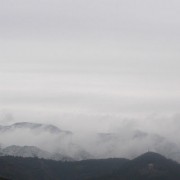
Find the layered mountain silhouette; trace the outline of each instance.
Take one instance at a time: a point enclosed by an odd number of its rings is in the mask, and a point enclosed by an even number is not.
[[[62,155],[64,154],[56,153],[50,153],[34,146],[19,146],[13,145],[5,148],[1,148],[0,151],[0,156],[6,156],[23,157],[35,157],[45,159],[49,159],[59,161],[59,160],[64,161],[72,161],[74,160],[70,157]]]
[[[57,134],[62,133],[70,134],[73,132],[67,131],[62,130],[55,126],[50,124],[42,124],[38,123],[24,122],[20,122],[16,123],[13,123],[15,124],[5,126],[1,125],[0,126],[0,133],[11,131],[10,132],[17,130],[28,129],[32,131],[36,131],[38,130],[40,132],[48,132],[53,134]]]
[[[110,159],[92,160],[88,160],[71,162],[67,162],[47,160],[35,158],[31,158],[11,157],[12,156],[4,157],[0,157],[0,177],[5,177],[9,179],[18,180],[32,180],[60,180],[58,179],[67,180],[180,180],[180,165],[174,161],[170,160],[159,154],[151,152],[148,152],[132,160],[122,159]]]
[[[176,161],[180,162],[180,158],[179,145],[174,142],[169,141],[166,137],[160,136],[159,134],[149,133],[138,129],[134,129],[128,132],[128,135],[124,134],[123,129],[119,131],[113,132],[97,132],[90,135],[86,135],[80,134],[66,130],[60,128],[56,126],[51,124],[47,124],[30,122],[17,122],[10,125],[0,125],[0,144],[3,149],[7,147],[8,153],[1,152],[0,150],[0,154],[19,156],[26,157],[36,157],[48,159],[53,159],[62,160],[61,156],[62,157],[69,157],[75,160],[83,160],[95,158],[111,158],[120,157],[124,154],[130,157],[136,157],[138,153],[143,153],[148,143],[152,147],[151,149],[164,155],[170,157]],[[31,149],[36,148],[36,151]],[[52,155],[47,155],[49,153]],[[88,145],[88,141],[90,142]]]
[[[44,124],[28,122],[19,122],[9,125],[0,125],[0,144],[1,142],[0,154],[1,156],[8,155],[22,157],[35,157],[47,159],[68,161],[71,160],[83,160],[87,159],[92,158],[92,155],[80,146],[72,141],[72,137],[73,133],[71,131],[63,130],[51,124]]]

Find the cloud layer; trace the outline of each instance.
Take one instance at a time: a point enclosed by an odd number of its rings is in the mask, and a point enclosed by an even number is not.
[[[21,0],[0,1],[0,110],[2,111],[0,119],[2,125],[23,121],[55,124],[59,127],[72,131],[76,134],[72,141],[98,156],[121,156],[125,155],[129,156],[147,150],[149,143],[153,150],[162,151],[166,154],[165,149],[169,152],[178,151],[179,147],[178,117],[180,102],[180,88],[179,84],[180,70],[179,54],[180,32],[180,5],[179,1],[153,0],[149,1],[137,0],[110,0],[74,0],[60,1],[54,0],[29,0],[25,2]],[[11,141],[12,136],[21,137],[21,133],[17,132],[11,136],[2,136],[2,143]],[[27,134],[31,142],[37,144],[44,141],[43,137],[36,143],[33,136]],[[20,143],[25,142],[22,136]],[[91,144],[92,149],[87,144]]]

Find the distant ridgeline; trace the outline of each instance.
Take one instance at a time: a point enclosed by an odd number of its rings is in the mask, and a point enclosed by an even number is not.
[[[148,152],[132,160],[125,159],[121,158],[117,159],[86,160],[83,161],[67,162],[49,160],[34,158],[26,158],[18,157],[4,156],[0,157],[0,180],[180,180],[180,165],[172,160],[167,159],[159,154],[150,152]]]

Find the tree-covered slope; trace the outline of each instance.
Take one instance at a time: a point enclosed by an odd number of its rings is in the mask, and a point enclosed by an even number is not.
[[[123,159],[117,159],[95,160],[89,160],[73,162],[66,162],[47,160],[35,158],[30,158],[12,157],[8,156],[10,157],[0,157],[0,176],[6,177],[13,180],[60,180],[58,179],[67,180],[80,180],[98,177],[100,175],[108,174],[122,166],[122,165],[128,161],[129,160]]]

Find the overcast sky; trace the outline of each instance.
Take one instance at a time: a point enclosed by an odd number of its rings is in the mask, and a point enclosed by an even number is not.
[[[88,120],[90,115],[110,115],[112,118],[120,114],[125,114],[128,116],[135,114],[153,114],[157,113],[164,114],[175,114],[179,112],[180,100],[180,2],[176,0],[85,0],[0,0],[0,111],[5,112],[12,113],[17,122],[21,115],[23,120],[32,120],[37,114],[41,115],[45,114],[47,122],[49,116],[55,117],[58,113],[60,118],[64,118],[63,114],[72,114],[71,120],[66,121],[71,123],[77,119],[77,114],[81,114],[83,122],[94,120]],[[7,118],[9,121],[13,118]]]

